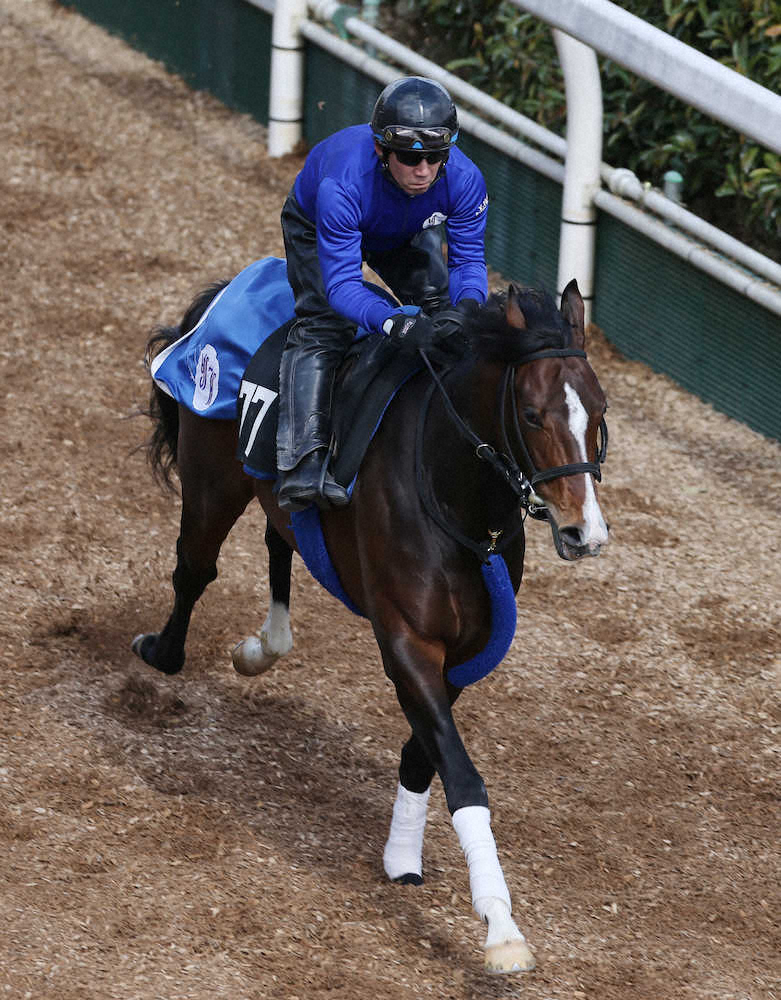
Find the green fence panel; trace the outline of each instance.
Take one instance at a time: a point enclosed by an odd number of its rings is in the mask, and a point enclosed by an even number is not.
[[[486,234],[486,257],[490,267],[518,283],[543,287],[555,294],[556,288],[562,194],[561,186],[467,133],[462,133],[459,145],[479,166],[485,178],[490,200]]]
[[[303,128],[305,138],[310,147],[339,129],[370,120],[374,104],[382,89],[382,84],[341,61],[316,45],[307,42],[305,50],[306,66],[305,74]]]
[[[486,255],[489,266],[510,278],[524,284],[542,285],[555,292],[560,227],[561,187],[463,131],[459,143],[460,148],[478,164],[485,177],[490,199],[486,236]],[[311,43],[306,50],[306,69],[304,131],[308,143],[312,145],[340,128],[370,120],[373,107],[383,85]]]
[[[781,440],[781,319],[602,212],[598,221],[594,319],[622,353],[674,378],[684,388],[764,434]],[[226,104],[267,123],[271,50],[271,16],[243,0],[60,0],[182,75],[192,86],[212,92]],[[458,145],[479,165],[485,177],[491,202],[487,220],[486,255],[490,267],[516,282],[556,289],[562,187],[465,132]],[[304,122],[305,141],[312,145],[340,128],[369,119],[381,84],[316,46],[307,43]]]
[[[242,0],[62,0],[63,4],[74,9],[150,56],[163,62],[168,69],[180,75],[193,87],[211,92],[229,107],[251,114],[265,124],[268,120],[271,37],[271,16]]]
[[[607,214],[599,213],[598,225],[594,320],[623,354],[673,378],[678,384],[720,410],[768,436],[781,439],[781,319]]]

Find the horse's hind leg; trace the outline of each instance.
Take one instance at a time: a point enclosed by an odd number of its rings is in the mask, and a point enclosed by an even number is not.
[[[252,497],[252,484],[234,457],[236,430],[234,422],[208,420],[181,410],[177,464],[182,485],[182,510],[180,536],[177,542],[177,562],[172,578],[175,596],[173,610],[161,633],[150,633],[137,636],[132,645],[133,651],[148,664],[167,674],[174,674],[181,670],[185,659],[185,642],[193,607],[207,585],[217,577],[216,563],[222,543]]]
[[[270,669],[280,657],[289,652],[293,644],[289,613],[292,549],[269,521],[266,528],[265,539],[269,556],[269,579],[271,596],[269,610],[259,636],[251,636],[240,641],[233,650],[232,656],[233,664],[237,672],[246,676],[256,676]]]
[[[185,659],[184,647],[193,607],[207,586],[217,575],[216,564],[200,570],[190,568],[184,555],[181,534],[177,542],[177,563],[172,576],[175,597],[173,610],[161,633],[140,634],[133,640],[132,649],[144,662],[167,674],[175,674],[181,670]]]

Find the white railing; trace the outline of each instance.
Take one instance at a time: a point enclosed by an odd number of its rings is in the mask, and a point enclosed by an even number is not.
[[[608,0],[569,0],[552,3],[548,0],[512,0],[513,4],[535,15],[548,24],[565,32],[691,106],[757,141],[761,145],[781,155],[781,97],[633,15]]]
[[[547,0],[513,0],[513,3],[574,34],[580,32],[582,42],[558,30],[553,33],[567,84],[568,140],[564,140],[375,29],[334,0],[277,0],[275,7],[271,74],[272,96],[269,120],[269,150],[272,156],[289,152],[302,135],[303,72],[302,39],[307,39],[384,85],[407,72],[439,80],[458,101],[462,129],[564,186],[559,259],[559,290],[574,275],[588,303],[593,290],[593,247],[597,207],[781,316],[781,266],[705,222],[658,191],[649,190],[628,170],[601,163],[601,95],[595,51],[583,41],[727,124],[733,124],[737,107],[747,116],[743,131],[772,149],[781,149],[781,98],[604,0],[570,0],[565,4],[552,4]],[[308,10],[319,20],[337,20],[343,31],[363,42],[367,49],[359,49],[307,17]],[[688,99],[688,87],[710,87],[710,91]],[[379,60],[369,52],[385,55],[405,72]],[[263,8],[269,0],[247,0]],[[643,38],[642,52],[638,52],[638,38]],[[581,31],[581,17],[589,28]],[[734,92],[734,103],[724,95]],[[578,156],[566,155],[571,147]]]

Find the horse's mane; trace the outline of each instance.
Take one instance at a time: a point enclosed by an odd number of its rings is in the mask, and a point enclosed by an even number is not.
[[[537,351],[550,348],[566,348],[571,346],[572,333],[569,325],[556,306],[552,296],[544,289],[526,287],[518,291],[518,302],[526,321],[526,330],[518,330],[508,324],[505,314],[508,292],[493,293],[471,322],[468,331],[472,351],[478,358],[510,365],[519,364],[529,355]]]

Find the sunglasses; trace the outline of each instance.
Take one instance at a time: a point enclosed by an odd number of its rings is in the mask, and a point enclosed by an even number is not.
[[[449,154],[449,150],[430,152],[403,150],[393,149],[392,151],[400,163],[405,166],[411,167],[419,165],[424,159],[428,164],[432,165],[437,163],[446,162]]]

